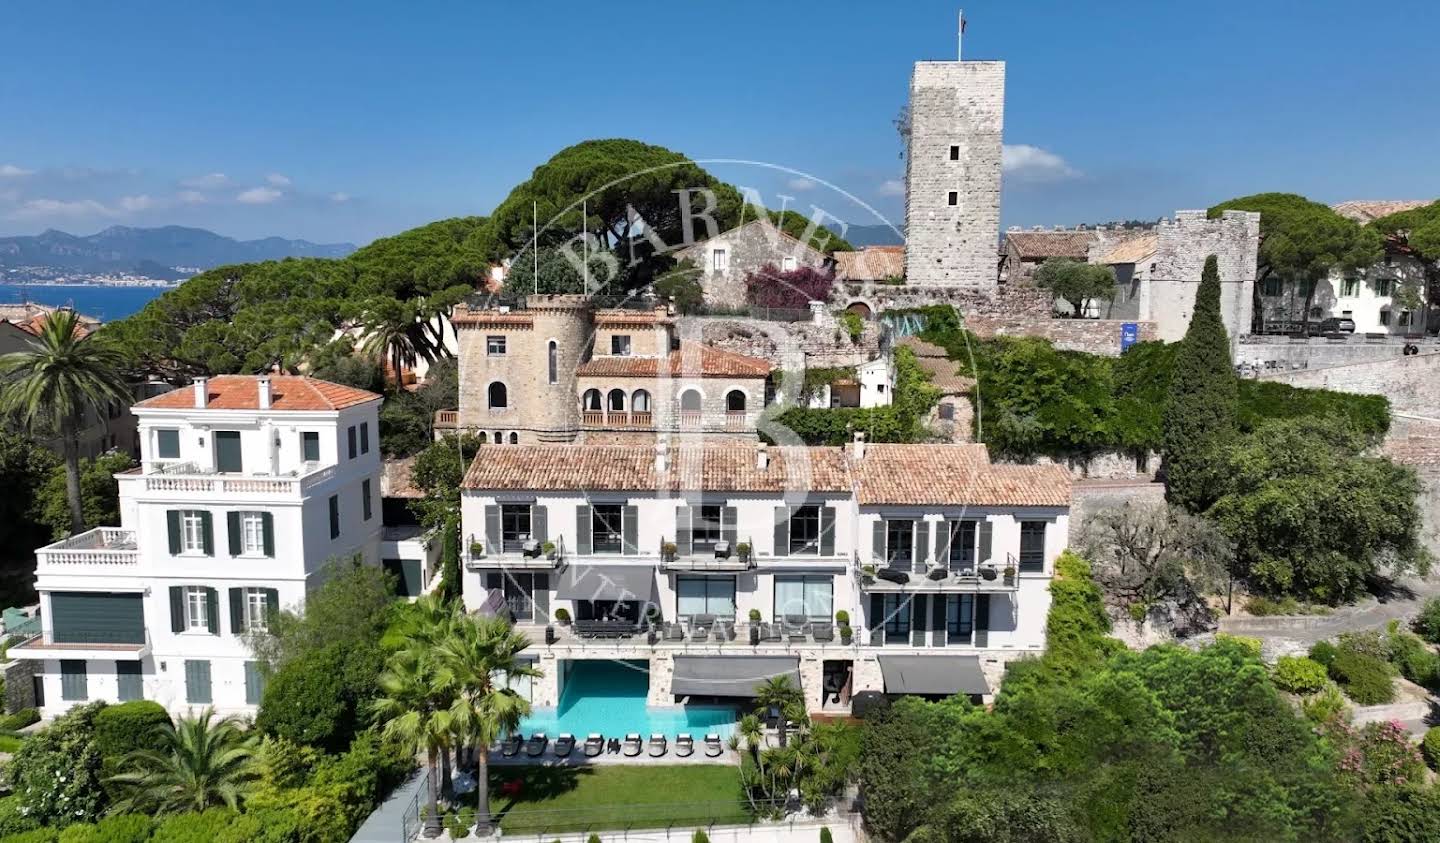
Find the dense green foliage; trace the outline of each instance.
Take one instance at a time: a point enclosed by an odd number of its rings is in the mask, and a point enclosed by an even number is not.
[[[106,780],[119,794],[115,809],[124,812],[143,812],[155,815],[200,812],[217,807],[238,809],[254,778],[253,759],[257,737],[235,716],[216,718],[208,707],[195,716],[183,716],[174,724],[167,722],[158,729],[158,748],[135,749],[122,759],[119,772]]]
[[[7,430],[0,430],[0,482],[7,493],[0,498],[0,548],[5,548],[7,553],[26,552],[30,549],[48,542],[51,534],[34,516],[33,509],[40,490],[60,464],[58,458],[50,451],[26,436]]]
[[[1421,207],[1389,215],[1372,221],[1368,227],[1382,234],[1387,250],[1414,258],[1419,264],[1424,274],[1424,290],[1415,292],[1424,292],[1424,301],[1435,302],[1440,289],[1440,202],[1435,202]],[[1397,292],[1397,301],[1407,293],[1402,290]]]
[[[654,285],[655,292],[661,299],[671,301],[679,313],[692,314],[700,312],[704,306],[704,292],[701,280],[703,273],[693,260],[686,259],[677,262],[675,266],[657,278]]]
[[[1213,454],[1218,446],[1232,438],[1237,422],[1238,388],[1227,335],[1220,312],[1220,285],[1217,259],[1213,254],[1206,259],[1189,326],[1176,355],[1163,420],[1163,454],[1165,461],[1167,498],[1193,512],[1204,511],[1218,496]]]
[[[120,521],[118,484],[113,476],[134,467],[135,462],[127,453],[109,452],[92,459],[83,457],[79,462],[79,484],[84,525],[86,529],[101,526],[119,526]],[[71,534],[71,515],[67,490],[67,480],[64,468],[60,467],[52,471],[33,499],[34,510],[38,520],[50,528],[52,541]]]
[[[1428,728],[1421,742],[1421,751],[1428,765],[1433,769],[1440,768],[1440,726]]]
[[[60,843],[144,843],[151,838],[154,822],[149,816],[138,814],[114,814],[94,823],[82,823],[69,826],[61,834],[59,838]]]
[[[159,751],[163,746],[162,729],[170,725],[171,720],[164,707],[153,701],[135,700],[103,707],[94,717],[95,745],[102,758],[104,776],[108,777],[120,771],[121,763],[130,753],[141,750]]]
[[[1412,623],[1412,629],[1426,641],[1433,644],[1440,644],[1440,597],[1434,597],[1425,601],[1416,617]]]
[[[927,436],[926,421],[939,396],[939,391],[928,383],[930,376],[920,367],[910,349],[898,348],[895,355],[896,376],[891,405],[870,408],[837,408],[813,409],[806,407],[789,407],[771,421],[761,423],[761,435],[771,442],[776,441],[782,430],[791,432],[803,443],[809,445],[839,445],[850,441],[854,432],[864,432],[869,442],[923,442]]]
[[[8,766],[6,774],[25,816],[38,824],[60,829],[72,823],[92,821],[100,815],[106,806],[106,795],[101,786],[102,756],[95,739],[95,718],[106,703],[97,702],[73,708],[46,728],[26,739]]]
[[[1314,660],[1303,656],[1280,656],[1272,670],[1272,680],[1277,687],[1290,693],[1307,694],[1316,692],[1323,688],[1327,679],[1327,671],[1325,666]]]
[[[1084,317],[1086,302],[1096,299],[1111,300],[1115,294],[1115,277],[1112,269],[1107,266],[1063,258],[1051,258],[1044,261],[1034,274],[1034,282],[1039,287],[1066,301],[1072,307],[1074,318]]]

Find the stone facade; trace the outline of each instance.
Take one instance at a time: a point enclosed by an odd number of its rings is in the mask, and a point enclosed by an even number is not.
[[[1221,302],[1222,318],[1232,342],[1241,334],[1249,333],[1252,320],[1254,287],[1258,260],[1260,213],[1240,211],[1225,211],[1220,219],[1209,219],[1204,210],[1176,211],[1174,220],[1162,221],[1157,228],[1158,243],[1150,276],[1150,295],[1140,311],[1156,324],[1158,339],[1168,342],[1182,339],[1188,327],[1204,265],[1209,255],[1217,255],[1222,292]]]
[[[865,322],[859,341],[852,340],[848,332],[831,321],[821,324],[810,322],[785,323],[754,319],[685,317],[680,320],[682,335],[698,332],[704,345],[772,361],[782,371],[799,371],[805,368],[836,368],[861,365],[880,356],[883,326],[875,322]]]
[[[959,287],[982,293],[996,288],[1003,130],[1005,63],[996,61],[926,61],[915,63],[910,90],[910,120],[906,178],[906,278],[909,285]]]
[[[673,256],[678,260],[692,260],[699,269],[706,305],[741,308],[747,304],[745,277],[770,263],[782,271],[792,270],[802,265],[822,270],[830,263],[829,258],[823,253],[781,231],[768,221],[756,219],[709,239],[678,250]]]
[[[1390,400],[1392,412],[1434,416],[1436,406],[1440,404],[1440,353],[1432,353],[1330,367],[1261,375],[1261,380],[1272,380],[1298,387],[1327,389],[1350,393],[1383,395]]]

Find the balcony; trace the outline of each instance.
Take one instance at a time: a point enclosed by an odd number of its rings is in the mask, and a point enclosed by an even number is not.
[[[749,652],[771,652],[818,648],[849,651],[861,646],[861,630],[852,627],[852,637],[848,641],[836,623],[818,620],[794,619],[770,623],[739,621],[727,618],[694,617],[672,622],[632,625],[609,622],[576,621],[566,624],[546,623],[542,621],[516,623],[516,628],[539,646],[583,647],[586,651],[639,648],[680,652],[739,654]],[[547,641],[547,628],[554,634],[554,642]]]
[[[133,573],[139,559],[134,531],[111,527],[99,527],[40,548],[36,551],[38,572],[59,573]]]
[[[653,413],[649,411],[612,411],[584,410],[582,414],[581,422],[583,426],[588,428],[627,429],[647,429],[653,427],[654,423]]]
[[[135,484],[121,493],[142,496],[190,500],[198,496],[301,499],[336,476],[338,469],[335,465],[322,466],[278,474],[264,473],[247,474],[217,472],[190,462],[146,462],[142,471],[118,475],[119,482]]]
[[[1005,565],[983,564],[977,567],[954,568],[918,561],[895,562],[889,565],[862,564],[858,555],[854,561],[854,575],[859,582],[861,590],[868,593],[943,594],[1009,593],[1018,591],[1018,579],[1014,573],[1018,567],[1015,557],[1007,553]]]
[[[147,630],[142,630],[138,637],[142,640],[125,642],[113,640],[123,636],[112,633],[80,633],[72,632],[59,635],[49,630],[24,639],[8,648],[10,658],[23,659],[96,659],[131,661],[143,659],[151,654],[151,642]]]
[[[667,572],[744,572],[757,566],[753,554],[753,542],[748,540],[730,548],[726,542],[702,543],[702,547],[693,549],[690,553],[679,553],[674,542],[662,538],[660,549],[661,570]]]
[[[438,410],[435,414],[432,427],[436,430],[447,430],[452,431],[458,429],[459,425],[459,410]]]
[[[480,542],[472,542],[470,547],[465,549],[464,563],[467,570],[493,569],[528,570],[546,571],[557,569],[564,564],[566,553],[563,537],[559,537],[553,543],[553,550],[548,552],[544,548],[545,542],[530,550],[526,550],[527,541],[501,541],[501,548],[491,548]],[[480,553],[475,552],[477,543],[480,547]]]

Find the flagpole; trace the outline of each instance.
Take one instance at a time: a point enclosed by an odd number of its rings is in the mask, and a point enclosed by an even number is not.
[[[582,270],[582,294],[588,294],[588,197],[582,200],[582,239],[584,255],[584,260]]]
[[[534,293],[538,296],[538,201],[532,201],[532,243],[533,275]]]

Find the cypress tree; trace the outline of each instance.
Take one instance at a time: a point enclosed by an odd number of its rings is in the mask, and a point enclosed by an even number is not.
[[[1221,316],[1221,295],[1217,258],[1213,254],[1206,260],[1189,327],[1176,355],[1163,422],[1163,447],[1168,499],[1196,513],[1205,510],[1218,496],[1213,454],[1216,447],[1228,441],[1236,431],[1238,384],[1233,366],[1229,340]]]

